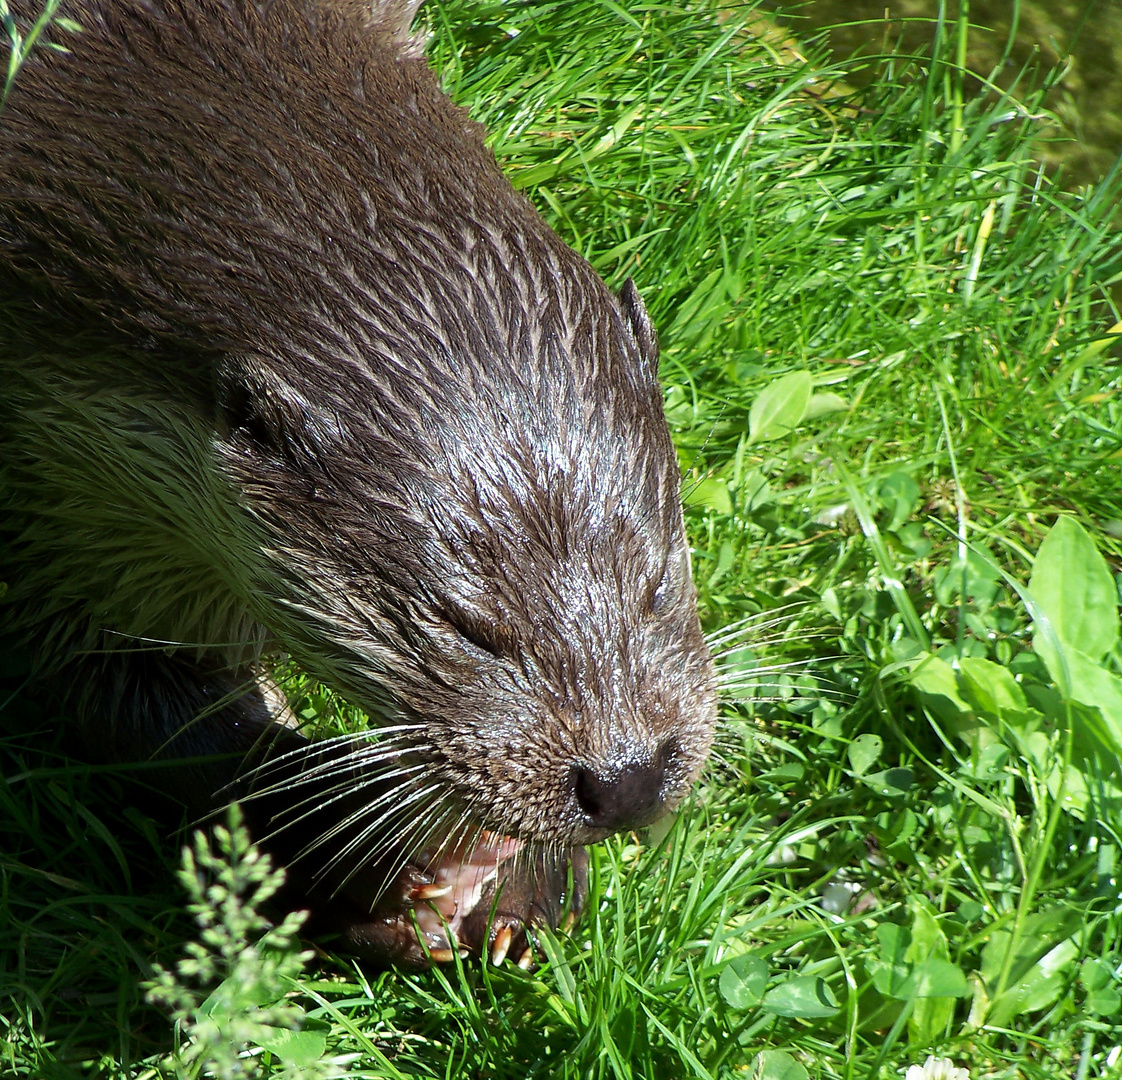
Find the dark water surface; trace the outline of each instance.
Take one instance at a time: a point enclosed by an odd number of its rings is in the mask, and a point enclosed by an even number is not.
[[[1122,0],[1026,0],[1018,5],[1009,0],[972,0],[969,7],[971,25],[967,68],[985,77],[1001,65],[996,81],[1008,87],[1026,62],[1034,60],[1045,68],[1067,63],[1071,66],[1062,83],[1049,94],[1047,104],[1062,124],[1057,136],[1064,140],[1041,148],[1048,161],[1062,165],[1069,186],[1096,181],[1110,169],[1122,150]],[[938,0],[810,0],[798,8],[788,7],[783,21],[797,38],[806,41],[828,26],[826,40],[837,55],[876,55],[886,50],[911,52],[932,42],[939,8]],[[958,8],[956,0],[947,0],[946,31],[953,34]],[[1016,30],[1005,64],[1001,63],[1015,20]]]

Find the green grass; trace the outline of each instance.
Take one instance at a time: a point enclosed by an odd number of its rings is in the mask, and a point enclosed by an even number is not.
[[[668,411],[680,450],[703,619],[719,646],[727,687],[719,749],[696,797],[665,835],[621,838],[595,851],[593,905],[573,935],[548,942],[549,962],[533,973],[472,963],[426,974],[367,974],[346,960],[319,956],[293,988],[323,1047],[287,1076],[336,1069],[364,1077],[894,1077],[934,1053],[982,1078],[1122,1078],[1122,817],[1116,572],[1122,563],[1122,394],[1113,292],[1122,278],[1122,245],[1110,224],[1120,185],[1067,194],[1033,164],[1040,102],[1026,75],[1012,97],[964,98],[951,23],[934,59],[885,58],[859,94],[847,92],[843,71],[802,64],[782,42],[747,34],[751,9],[567,1],[433,4],[431,53],[453,95],[486,124],[509,175],[615,286],[633,275],[661,332]],[[65,766],[39,730],[46,720],[17,695],[5,706],[0,863],[0,1075],[53,1078],[174,1076],[172,1024],[143,999],[153,960],[170,968],[193,932],[160,841],[144,814],[122,809],[114,777]],[[244,1075],[287,1075],[277,1047],[246,1061]]]

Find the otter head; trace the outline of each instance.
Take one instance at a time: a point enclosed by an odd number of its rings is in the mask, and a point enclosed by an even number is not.
[[[518,931],[530,921],[553,921],[575,848],[656,820],[684,798],[708,753],[714,721],[713,667],[699,627],[680,503],[678,466],[661,405],[655,338],[637,292],[630,281],[616,299],[584,263],[540,226],[519,236],[508,227],[500,252],[484,229],[472,237],[470,266],[453,246],[435,252],[403,314],[396,293],[365,316],[371,347],[344,366],[248,364],[240,370],[223,454],[265,539],[268,570],[252,591],[265,603],[258,616],[307,667],[369,710],[386,734],[337,746],[291,788],[314,863],[335,897],[381,902],[373,915],[356,914],[348,936],[399,959],[420,959],[408,914],[418,900],[436,903],[462,941],[485,932],[465,929],[465,917],[500,893],[498,912]],[[313,806],[348,807],[342,846],[313,821]],[[428,948],[437,956],[451,948],[446,929],[429,920]],[[584,888],[579,880],[568,884],[570,907]],[[452,866],[470,865],[466,885]]]

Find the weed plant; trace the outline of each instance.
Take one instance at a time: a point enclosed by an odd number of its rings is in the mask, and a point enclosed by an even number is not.
[[[301,978],[280,967],[247,999],[215,1009],[161,984],[197,1043],[175,1055],[169,1020],[142,999],[155,960],[169,970],[193,933],[149,817],[120,807],[118,775],[64,765],[38,730],[46,721],[20,693],[8,698],[0,796],[0,1074],[38,1078],[215,1075],[197,1044],[209,1016],[250,1075],[299,1075],[300,1067],[361,1077],[848,1078],[950,1075],[951,1064],[975,1078],[1122,1078],[1122,705],[1117,572],[1122,556],[1122,403],[1115,290],[1122,279],[1122,246],[1110,223],[1120,188],[1115,177],[1073,195],[1034,164],[1042,87],[1023,74],[1011,92],[977,92],[957,61],[966,20],[943,26],[931,57],[880,57],[860,93],[847,90],[846,71],[764,32],[751,6],[575,0],[510,4],[448,0],[430,5],[431,54],[451,93],[485,124],[509,176],[616,287],[634,277],[661,332],[667,408],[681,457],[701,609],[721,665],[725,712],[716,755],[696,797],[671,826],[595,849],[591,908],[572,935],[543,938],[546,962],[533,972],[470,961],[426,973],[369,973],[347,960],[321,955]],[[292,1052],[243,1021],[284,997],[314,1037]],[[321,718],[338,706],[319,689],[292,682],[298,711]]]

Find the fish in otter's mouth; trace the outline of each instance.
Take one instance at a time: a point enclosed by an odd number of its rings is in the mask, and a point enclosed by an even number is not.
[[[559,925],[585,903],[587,844],[649,823],[683,800],[709,752],[715,713],[712,662],[700,630],[680,502],[680,471],[663,410],[655,333],[633,283],[614,293],[505,180],[476,125],[442,93],[409,27],[417,5],[403,0],[72,0],[64,49],[33,52],[0,115],[0,443],[0,548],[11,587],[8,622],[34,645],[39,684],[81,732],[88,756],[115,763],[174,757],[168,788],[200,815],[239,797],[257,837],[289,870],[290,901],[310,906],[316,928],[366,956],[417,965],[464,949],[524,959],[530,925]],[[263,664],[282,654],[368,712],[378,732],[314,744],[279,723],[256,684]],[[16,23],[33,24],[39,4],[14,0]]]

